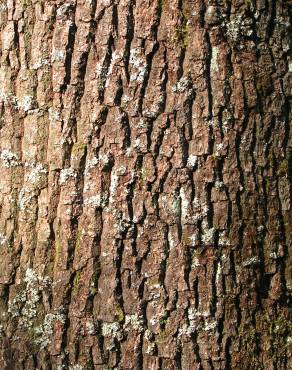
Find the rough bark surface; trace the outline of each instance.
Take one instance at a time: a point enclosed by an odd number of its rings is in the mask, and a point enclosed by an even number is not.
[[[0,369],[184,369],[291,369],[291,302],[292,280],[291,243],[291,85],[291,9],[288,0],[73,0],[66,1],[8,0],[0,3],[1,50],[0,91],[0,344]]]

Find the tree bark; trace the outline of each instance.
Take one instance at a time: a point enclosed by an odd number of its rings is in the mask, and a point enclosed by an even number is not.
[[[84,0],[7,0],[0,3],[1,50],[0,99],[0,369],[76,369],[205,369],[291,369],[292,353],[291,293],[292,289],[291,232],[291,50],[291,2],[281,0]]]

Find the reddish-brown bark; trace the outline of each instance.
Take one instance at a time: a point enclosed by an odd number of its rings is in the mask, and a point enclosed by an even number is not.
[[[288,369],[291,364],[291,299],[292,281],[291,246],[291,38],[291,8],[287,0],[71,0],[66,1],[9,0],[0,2],[1,51],[0,90],[0,315],[0,369],[205,369]]]

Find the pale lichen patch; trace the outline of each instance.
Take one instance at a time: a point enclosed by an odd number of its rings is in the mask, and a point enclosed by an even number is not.
[[[105,337],[109,336],[112,337],[120,337],[121,333],[120,329],[121,329],[120,325],[118,322],[106,323],[104,322],[102,325],[102,335]]]
[[[19,99],[18,102],[18,108],[24,111],[25,112],[27,112],[33,109],[34,100],[33,96],[29,95],[26,95],[21,98],[23,99]]]
[[[215,47],[212,47],[212,51],[211,66],[210,65],[211,71],[213,71],[218,72],[219,70],[218,60],[219,48],[217,46],[213,46]]]
[[[130,54],[130,58],[129,63],[132,67],[132,68],[136,70],[132,75],[131,73],[130,80],[132,82],[136,81],[139,82],[143,82],[146,72],[146,62],[142,59],[141,55],[141,51],[137,48],[133,49],[131,49]]]
[[[190,81],[188,77],[187,76],[183,76],[172,88],[172,92],[177,93],[182,93],[186,91],[190,86]]]
[[[72,178],[76,178],[77,176],[76,170],[72,168],[64,168],[66,169],[62,169],[60,173],[59,184],[61,185],[65,184],[68,180],[68,179]]]
[[[253,257],[247,259],[242,263],[243,267],[250,267],[259,265],[261,263],[261,259],[257,256],[253,256]]]
[[[66,54],[64,50],[54,49],[53,50],[51,54],[51,63],[58,62],[63,62],[61,63],[65,62]]]
[[[189,155],[188,159],[187,160],[187,167],[191,169],[192,169],[196,166],[197,162],[198,159],[196,155]]]
[[[132,314],[134,315],[126,315],[125,318],[124,328],[126,331],[131,329],[135,330],[139,332],[143,332],[143,319],[136,314]]]
[[[216,232],[215,228],[209,228],[207,225],[206,227],[203,223],[202,228],[202,233],[201,237],[202,243],[206,245],[213,244],[215,239],[215,232]]]
[[[19,166],[21,163],[17,154],[12,152],[11,150],[5,149],[1,151],[0,158],[4,167],[9,168]]]
[[[43,322],[40,326],[36,327],[34,331],[37,338],[34,340],[35,344],[39,345],[42,349],[48,346],[51,342],[54,331],[54,326],[56,322],[60,322],[60,323],[64,324],[65,320],[65,316],[62,313],[58,312],[56,313],[50,313],[46,314]]]
[[[26,164],[26,167],[31,167],[31,169],[28,173],[27,172],[25,177],[27,182],[28,181],[32,183],[32,184],[36,184],[44,178],[42,177],[46,175],[48,171],[47,170],[42,163],[39,163],[34,166],[32,165]]]

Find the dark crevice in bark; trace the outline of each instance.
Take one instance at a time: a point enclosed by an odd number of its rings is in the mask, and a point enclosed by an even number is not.
[[[134,16],[133,9],[135,5],[136,1],[134,0],[130,0],[129,3],[127,17],[127,29],[126,40],[125,49],[123,57],[124,64],[125,68],[125,72],[127,80],[128,84],[130,80],[129,67],[130,54],[131,44],[134,36],[135,28]]]
[[[267,23],[266,32],[266,39],[268,40],[272,37],[275,26],[275,20],[277,19],[276,4],[276,0],[271,0],[267,5],[268,7],[269,15]]]
[[[145,73],[143,81],[140,89],[138,101],[138,111],[142,116],[143,114],[143,101],[145,97],[145,92],[148,85],[153,59],[155,54],[158,50],[159,49],[159,45],[156,41],[153,46],[152,51],[147,55],[146,56],[146,62]],[[146,40],[142,40],[142,44],[143,45],[143,43]],[[142,46],[142,47],[142,50],[144,47]]]
[[[213,117],[213,94],[212,89],[211,70],[212,50],[209,33],[206,30],[205,37],[207,49],[207,55],[205,61],[206,61],[205,70],[205,76],[208,94],[208,120],[211,120]]]
[[[112,9],[112,22],[113,35],[114,37],[118,37],[118,8],[117,4],[113,4]]]
[[[74,51],[75,37],[77,29],[77,28],[74,22],[73,22],[69,29],[68,38],[68,42],[66,48],[65,69],[65,75],[63,85],[61,85],[60,90],[61,94],[64,94],[66,91],[71,79],[71,68],[72,56]]]
[[[232,365],[231,355],[230,353],[232,344],[231,337],[227,337],[226,341],[225,350],[225,365],[224,369],[227,370],[232,370]]]
[[[108,39],[107,46],[107,51],[101,70],[101,75],[100,75],[97,89],[98,91],[98,96],[100,103],[103,103],[104,99],[104,95],[106,86],[106,82],[109,68],[111,63],[112,56],[114,45],[114,39],[112,34],[110,34]]]

